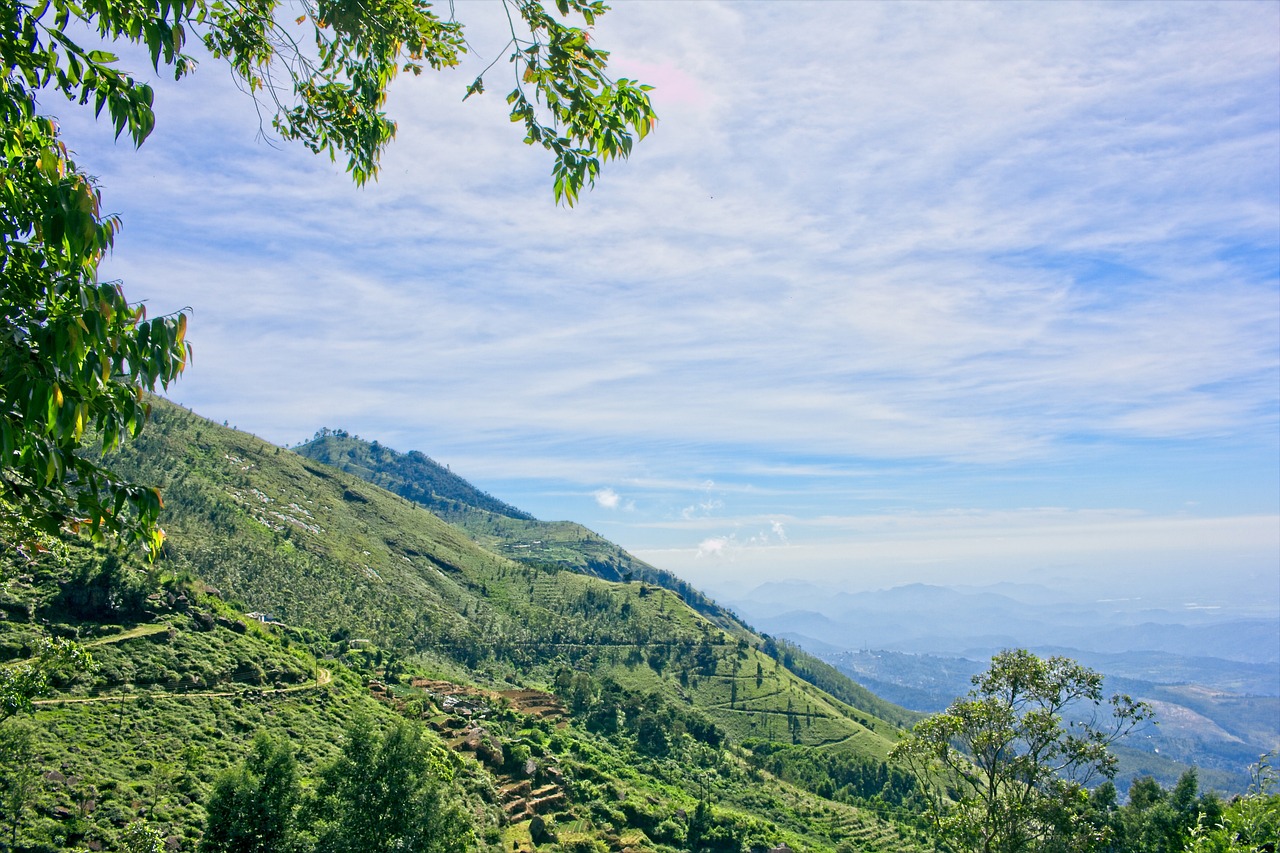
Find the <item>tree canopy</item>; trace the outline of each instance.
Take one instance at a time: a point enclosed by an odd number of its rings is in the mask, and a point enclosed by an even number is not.
[[[399,73],[455,66],[467,49],[462,22],[441,17],[423,0],[307,0],[287,6],[276,0],[0,0],[0,282],[0,541],[20,549],[38,547],[64,528],[140,543],[154,555],[164,536],[156,524],[162,501],[155,489],[125,482],[82,451],[91,440],[105,453],[142,428],[149,413],[145,392],[165,388],[183,372],[191,357],[184,314],[149,318],[144,306],[129,303],[119,282],[99,282],[98,265],[114,243],[120,221],[101,212],[99,188],[72,156],[56,121],[42,112],[42,96],[55,92],[103,117],[138,146],[155,127],[152,88],[119,68],[117,56],[102,48],[123,41],[144,47],[156,72],[163,66],[178,80],[195,70],[196,60],[185,51],[191,35],[229,67],[267,112],[278,135],[334,159],[342,158],[357,185],[376,176],[380,154],[394,137],[396,124],[383,110],[389,84]],[[555,0],[559,16],[580,18],[587,28],[568,25],[536,0],[503,0],[512,27],[508,53],[516,79],[507,97],[513,122],[523,123],[526,143],[551,151],[554,199],[572,205],[608,159],[629,156],[634,139],[644,137],[657,121],[644,85],[606,76],[608,53],[592,44],[588,29],[607,8],[598,0]],[[461,93],[464,99],[482,93],[492,64]],[[86,35],[100,45],[81,45]]]
[[[295,759],[287,742],[277,742],[261,730],[255,737],[251,752],[239,766],[227,771],[219,777],[206,807],[207,819],[205,832],[200,844],[200,853],[291,853],[298,849],[294,820],[297,807],[301,796]]]
[[[1074,819],[1075,811],[1088,805],[1087,782],[1114,776],[1116,761],[1108,746],[1152,715],[1149,706],[1123,695],[1102,699],[1102,675],[1065,657],[1042,659],[1025,650],[1007,650],[993,657],[989,670],[973,678],[974,688],[943,711],[922,721],[894,748],[893,757],[904,761],[918,777],[939,834],[953,849],[1003,853],[1051,849],[1087,849],[1093,839],[1072,837],[1077,831],[1089,831],[1086,823]]]

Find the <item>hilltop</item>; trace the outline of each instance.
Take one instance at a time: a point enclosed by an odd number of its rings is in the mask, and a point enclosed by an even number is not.
[[[771,659],[783,661],[788,670],[856,708],[899,726],[909,726],[917,716],[878,697],[821,660],[792,645],[754,631],[737,616],[673,574],[650,565],[583,526],[572,521],[545,521],[492,498],[449,470],[418,452],[400,453],[374,441],[366,441],[340,430],[321,430],[313,440],[292,449],[300,455],[329,464],[408,499],[462,529],[481,547],[529,567],[554,573],[563,570],[616,582],[650,584],[672,592],[691,608],[736,639],[760,647]]]
[[[570,521],[542,521],[481,491],[443,465],[416,451],[401,453],[374,441],[364,440],[345,431],[321,429],[312,440],[291,449],[299,454],[342,470],[418,504],[444,520],[462,528],[478,545],[523,564],[567,570],[611,581],[642,581],[670,589],[714,622],[732,631],[738,620],[690,584],[639,559],[580,524]]]

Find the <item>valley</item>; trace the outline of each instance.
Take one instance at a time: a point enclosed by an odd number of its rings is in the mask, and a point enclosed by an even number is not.
[[[916,585],[863,593],[844,593],[794,582],[766,585],[730,603],[755,625],[794,641],[886,699],[916,711],[935,713],[969,688],[971,677],[985,669],[990,656],[1007,647],[1027,648],[1043,656],[1063,654],[1105,674],[1108,692],[1125,692],[1154,704],[1159,722],[1121,745],[1122,769],[1117,781],[1122,788],[1139,775],[1149,774],[1170,785],[1189,767],[1197,767],[1204,785],[1228,793],[1242,791],[1249,782],[1248,769],[1262,755],[1280,749],[1280,619],[1264,615],[1267,602],[1252,602],[1233,608],[1178,608],[1149,601],[1092,601],[1067,591],[1028,584],[975,588]]]

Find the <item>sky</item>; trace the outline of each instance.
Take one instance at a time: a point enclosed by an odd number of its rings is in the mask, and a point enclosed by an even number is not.
[[[856,591],[916,582],[1034,581],[1077,589],[1128,586],[1280,606],[1280,3],[773,3],[709,2],[619,2],[594,28],[615,74],[651,83],[659,126],[570,210],[553,203],[549,158],[507,120],[503,20],[497,3],[456,3],[474,52],[460,68],[396,81],[387,109],[400,125],[377,182],[357,189],[340,166],[273,138],[253,102],[210,57],[182,83],[156,80],[157,130],[138,151],[80,108],[49,102],[81,164],[100,179],[105,207],[124,221],[105,271],[154,314],[190,308],[194,363],[167,395],[203,415],[287,446],[329,426],[433,457],[491,493],[542,518],[578,520],[649,561],[723,596],[767,580],[798,579]],[[485,95],[461,102],[467,84],[495,57]]]

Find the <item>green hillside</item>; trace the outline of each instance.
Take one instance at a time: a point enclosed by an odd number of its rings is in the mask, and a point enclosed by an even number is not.
[[[367,442],[342,430],[332,430],[325,428],[318,431],[312,440],[294,450],[312,459],[354,474],[383,488],[426,507],[442,517],[472,508],[513,519],[532,520],[532,516],[482,491],[419,451],[401,454],[374,441]]]
[[[616,545],[573,521],[540,521],[529,514],[501,502],[419,452],[400,453],[375,442],[366,441],[341,430],[321,430],[311,442],[292,448],[296,453],[340,469],[401,496],[466,531],[483,548],[525,564],[566,569],[612,581],[641,580],[678,592],[690,605],[724,627],[731,627],[736,620],[686,582],[635,557]]]
[[[829,665],[791,644],[762,636],[686,582],[631,555],[623,549],[573,521],[542,521],[508,505],[493,506],[496,500],[418,452],[400,453],[375,442],[366,441],[342,431],[323,430],[312,441],[294,448],[296,453],[337,467],[413,501],[460,528],[486,550],[547,572],[566,570],[612,581],[637,581],[675,592],[686,604],[733,637],[759,647],[794,674],[859,710],[902,727],[908,727],[918,716],[878,697]]]
[[[138,819],[160,827],[176,849],[194,850],[213,779],[244,756],[255,732],[265,728],[292,743],[308,780],[338,752],[343,730],[358,713],[387,721],[395,712],[432,726],[457,800],[468,804],[481,848],[635,850],[730,849],[786,843],[798,851],[831,849],[845,840],[866,851],[915,849],[911,781],[883,762],[906,716],[790,648],[759,636],[722,612],[714,622],[679,593],[646,579],[606,580],[553,560],[516,561],[481,547],[470,535],[418,505],[353,476],[157,401],[151,425],[115,461],[127,474],[164,489],[168,540],[158,564],[148,567],[71,543],[64,554],[7,566],[0,604],[0,656],[19,663],[46,630],[90,641],[99,669],[64,680],[54,698],[17,724],[30,728],[34,763],[42,769],[37,796],[17,825],[18,850],[114,849],[125,826]],[[814,686],[826,681],[841,697]]]

